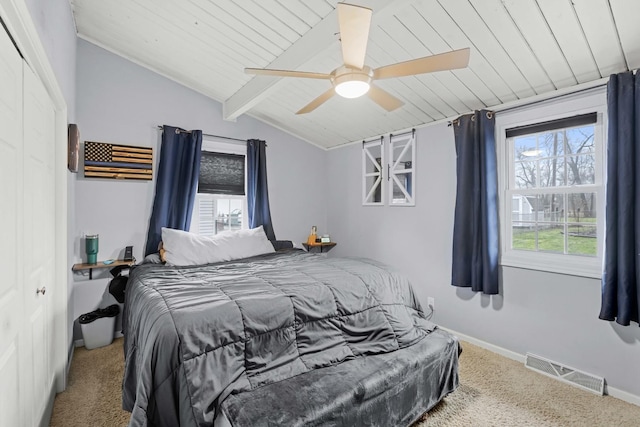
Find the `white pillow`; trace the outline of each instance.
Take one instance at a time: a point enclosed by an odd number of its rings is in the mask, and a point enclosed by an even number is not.
[[[263,226],[252,229],[224,232],[211,237],[206,237],[183,231],[162,227],[162,240],[167,264],[179,266],[196,265],[227,261],[254,256],[267,253],[271,253],[275,251],[273,246],[264,233]]]

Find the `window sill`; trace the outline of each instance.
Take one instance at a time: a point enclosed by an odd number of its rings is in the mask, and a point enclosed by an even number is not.
[[[600,259],[596,258],[535,252],[519,251],[510,251],[502,255],[500,263],[501,266],[513,267],[569,275],[597,279],[601,279],[602,275],[602,264]]]

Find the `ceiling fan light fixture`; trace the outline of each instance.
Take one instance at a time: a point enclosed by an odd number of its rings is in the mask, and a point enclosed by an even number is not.
[[[336,93],[345,98],[356,98],[365,94],[369,91],[373,73],[369,67],[365,67],[364,69],[355,69],[344,66],[334,70],[332,81]]]
[[[335,92],[339,95],[345,98],[357,98],[365,94],[369,91],[370,87],[369,83],[364,81],[352,80],[350,81],[345,81],[336,85],[335,88]]]

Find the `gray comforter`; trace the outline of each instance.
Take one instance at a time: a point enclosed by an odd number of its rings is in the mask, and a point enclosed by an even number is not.
[[[237,261],[194,267],[173,267],[158,265],[142,265],[133,269],[127,288],[125,311],[125,374],[123,384],[123,407],[132,412],[130,426],[198,426],[211,425],[224,399],[230,395],[252,390],[314,370],[369,355],[388,353],[416,344],[434,329],[434,325],[427,321],[408,281],[385,266],[368,259],[327,258],[298,251],[291,251]]]

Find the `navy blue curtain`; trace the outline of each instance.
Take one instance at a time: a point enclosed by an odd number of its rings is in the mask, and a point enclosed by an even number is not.
[[[193,205],[197,190],[200,167],[202,140],[202,131],[196,130],[188,132],[177,128],[164,125],[158,170],[156,176],[156,190],[146,243],[145,256],[158,251],[158,246],[161,239],[161,228],[165,227],[183,230],[188,230],[190,224]]]
[[[625,326],[639,321],[640,292],[638,288],[640,284],[640,121],[640,79],[632,71],[611,76],[607,87],[608,109],[608,128],[606,210],[605,216],[606,228],[604,266],[602,281],[602,303],[599,318],[604,320],[613,321]]]
[[[267,181],[266,156],[266,142],[261,140],[251,139],[247,141],[247,166],[248,164],[247,176],[248,180],[247,189],[248,216],[250,229],[262,225],[269,240],[275,240],[275,236],[271,220]]]
[[[489,294],[499,294],[499,268],[498,264],[499,238],[497,187],[497,163],[495,137],[495,122],[493,112],[482,110],[472,114],[461,116],[453,123],[457,156],[457,186],[453,241],[452,285],[460,287],[469,287],[473,290]]]

